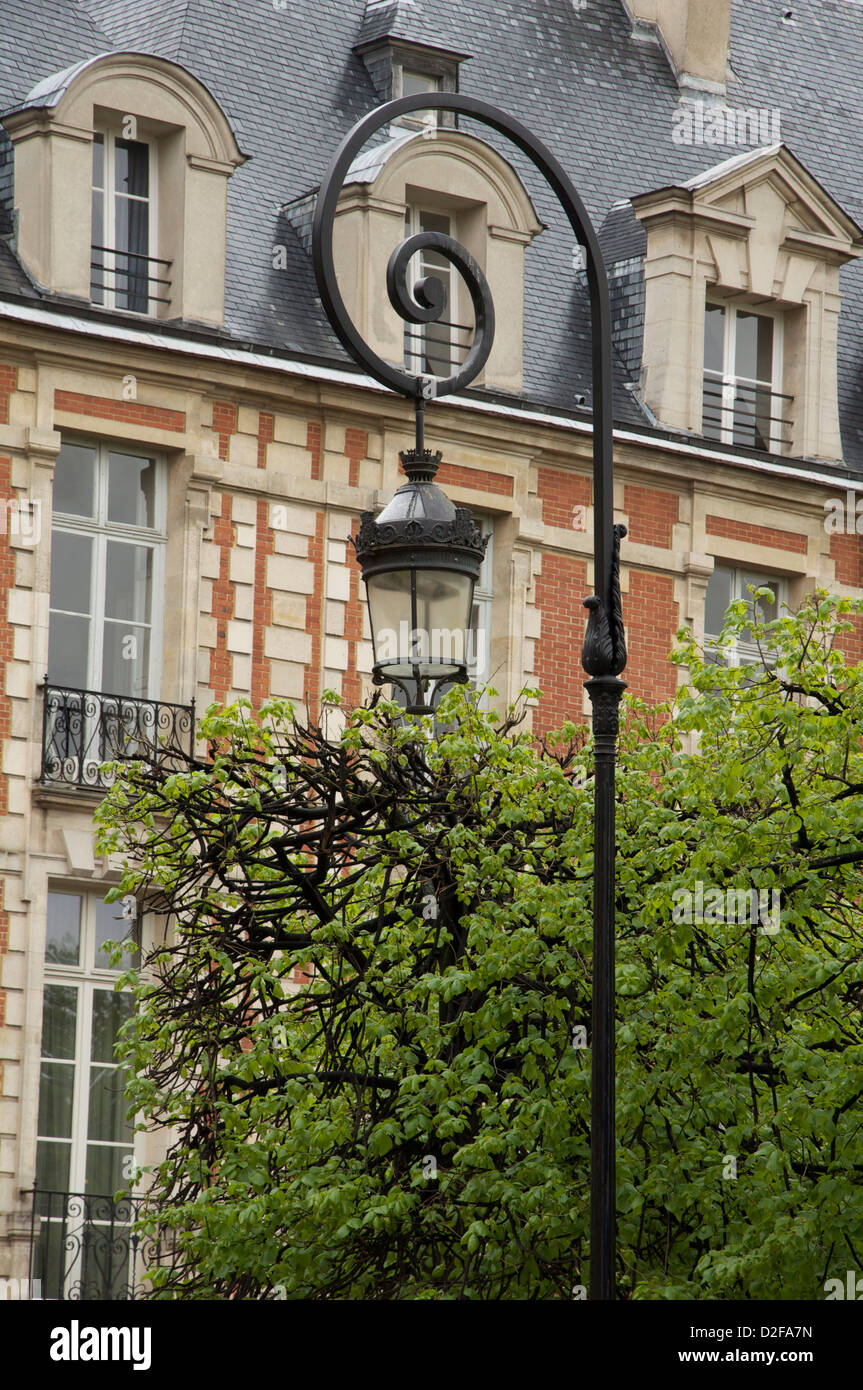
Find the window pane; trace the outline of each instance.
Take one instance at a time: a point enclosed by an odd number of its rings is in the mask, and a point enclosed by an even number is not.
[[[777,580],[768,576],[746,571],[740,575],[740,594],[747,602],[752,603],[753,597],[747,586],[751,585],[755,588],[765,586],[769,587],[778,600]],[[761,598],[757,604],[760,617],[763,622],[772,621],[777,615],[777,603],[772,604],[765,598]],[[755,640],[752,632],[748,627],[741,630],[739,642],[753,644]],[[757,648],[754,648],[754,656],[757,660]]]
[[[71,1151],[71,1144],[39,1140],[37,1148],[36,1183],[41,1190],[66,1192],[69,1188],[69,1182]],[[53,1211],[58,1213],[58,1208],[54,1206]]]
[[[705,370],[722,373],[724,369],[724,353],[725,311],[724,307],[715,305],[706,305],[705,317],[704,364]]]
[[[90,619],[63,615],[51,614],[49,626],[49,679],[54,685],[69,686],[77,689],[88,688],[88,651],[90,628]]]
[[[44,1057],[75,1059],[78,989],[74,986],[46,984],[44,990],[42,1038],[42,1053]]]
[[[150,629],[138,625],[106,621],[103,631],[103,653],[102,688],[106,693],[145,699],[147,692],[150,652]],[[128,735],[126,724],[118,713],[117,720],[111,723],[106,714],[106,727],[109,737],[126,739]],[[105,757],[109,758],[118,755],[106,748]]]
[[[79,895],[48,893],[45,960],[51,964],[79,965],[81,920],[81,899]]]
[[[149,255],[148,237],[149,207],[148,203],[117,197],[115,207],[115,242],[117,249],[115,254],[116,274],[114,281],[116,292],[116,306],[133,312],[146,313],[149,305],[148,276],[148,262],[143,258]]]
[[[42,1061],[40,1076],[38,1131],[40,1135],[55,1137],[71,1137],[74,1081],[74,1063]]]
[[[114,1046],[120,1025],[131,1017],[133,1006],[133,995],[127,991],[121,992],[105,989],[95,989],[93,993],[91,1060],[95,1062],[115,1063]]]
[[[71,534],[55,529],[52,533],[51,577],[51,592],[50,603],[52,609],[88,615],[91,610],[91,574],[93,543],[90,537]]]
[[[111,903],[96,900],[95,909],[95,968],[112,968],[109,954],[105,949],[105,942],[137,939],[137,920],[124,918],[122,900]],[[133,955],[124,952],[122,968],[137,961],[138,951]]]
[[[88,1139],[120,1142],[131,1144],[131,1127],[125,1120],[127,1105],[124,1094],[125,1070],[118,1067],[95,1067],[90,1068],[90,1082],[88,1132]]]
[[[149,458],[110,452],[108,467],[108,521],[148,527],[154,527],[155,460]]]
[[[87,1143],[86,1180],[85,1184],[88,1195],[100,1195],[111,1196],[116,1191],[129,1188],[129,1181],[123,1177],[124,1159],[132,1153],[130,1149]]]
[[[438,90],[438,79],[433,76],[412,71],[403,69],[402,93],[405,97],[422,93]]]
[[[107,563],[105,613],[108,618],[124,620],[134,623],[149,623],[151,608],[151,588],[153,553],[151,547],[110,541],[107,544]]]
[[[722,628],[726,611],[731,601],[733,572],[729,567],[716,566],[708,581],[705,606],[705,634],[709,636],[718,636]]]
[[[773,319],[767,316],[754,314],[738,310],[736,318],[736,343],[735,376],[768,383],[772,384],[773,340]]]
[[[93,146],[93,188],[98,189],[104,189],[104,136],[98,132],[94,135]]]
[[[87,446],[64,443],[55,465],[53,489],[53,507],[55,512],[88,517],[93,517],[94,511],[95,450]]]
[[[115,139],[115,189],[117,193],[122,193],[142,198],[148,197],[149,189],[149,146],[144,142],[122,139]]]

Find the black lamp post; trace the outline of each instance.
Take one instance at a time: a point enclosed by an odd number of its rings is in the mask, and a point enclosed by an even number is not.
[[[394,681],[407,692],[412,712],[429,712],[424,699],[428,685],[466,678],[465,663],[431,651],[430,620],[439,618],[438,631],[466,632],[483,546],[467,510],[453,507],[432,481],[439,457],[432,458],[424,446],[425,401],[465,388],[488,359],[494,335],[494,309],[486,280],[476,261],[451,237],[426,232],[406,238],[392,254],[387,271],[387,292],[396,311],[409,323],[437,322],[446,308],[443,283],[432,276],[409,288],[406,276],[414,254],[429,246],[458,268],[471,296],[475,317],[474,340],[464,364],[448,378],[413,375],[379,357],[359,334],[349,316],[336,279],[333,251],[333,230],[339,195],[354,158],[377,130],[410,111],[440,109],[468,116],[500,132],[520,148],[553,189],[585,254],[592,324],[594,561],[595,593],[584,601],[589,613],[582,656],[592,708],[595,759],[594,794],[594,886],[592,1027],[590,1299],[613,1300],[615,1260],[615,1093],[614,960],[615,760],[619,702],[626,684],[618,678],[627,663],[618,574],[619,545],[626,528],[613,525],[612,386],[611,320],[607,278],[595,231],[573,184],[553,155],[526,127],[494,106],[459,93],[424,93],[385,104],[357,123],[337,149],[318,194],[313,229],[313,260],[321,300],[336,334],[353,358],[378,381],[414,400],[416,408],[416,448],[401,456],[409,480],[377,519],[367,512],[355,543],[368,589],[375,653],[375,681]]]

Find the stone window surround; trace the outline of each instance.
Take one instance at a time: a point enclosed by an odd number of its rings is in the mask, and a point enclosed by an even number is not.
[[[221,109],[199,81],[178,65],[143,53],[102,54],[38,84],[21,106],[2,117],[14,147],[18,255],[41,288],[89,302],[90,297],[92,144],[95,131],[122,125],[124,117],[134,116],[139,138],[154,145],[160,182],[158,254],[170,261],[170,303],[158,306],[159,316],[221,326],[224,322],[224,292],[228,178],[245,158]]]

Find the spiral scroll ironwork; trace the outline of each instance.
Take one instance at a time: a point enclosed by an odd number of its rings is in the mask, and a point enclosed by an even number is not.
[[[441,110],[470,117],[502,134],[524,152],[555,194],[585,255],[592,328],[595,592],[605,609],[613,586],[612,417],[612,351],[610,302],[607,277],[595,229],[570,178],[551,151],[519,121],[490,104],[460,93],[425,92],[384,104],[359,121],[340,143],[320,185],[313,224],[312,255],[318,288],[326,315],[343,345],[356,362],[378,382],[419,402],[463,389],[478,374],[491,348],[494,322],[492,298],[474,258],[450,238],[442,238],[450,252],[456,247],[462,264],[440,246],[435,247],[458,267],[471,294],[477,319],[473,348],[461,370],[446,379],[412,374],[381,358],[359,333],[345,305],[335,271],[333,232],[339,196],[355,157],[378,130],[412,111]],[[440,234],[422,233],[404,242],[392,255],[388,272],[391,303],[408,322],[431,322],[440,315],[438,290],[426,281],[410,291],[405,282],[411,256],[423,245],[431,246]],[[423,447],[419,409],[417,449]]]

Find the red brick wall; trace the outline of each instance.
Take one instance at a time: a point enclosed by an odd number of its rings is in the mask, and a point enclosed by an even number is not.
[[[9,424],[9,404],[11,393],[17,389],[17,367],[0,363],[0,423]]]
[[[648,488],[626,483],[624,490],[624,510],[628,519],[628,539],[631,543],[654,545],[667,549],[671,548],[673,541],[672,527],[679,519],[679,495],[663,489]]]
[[[533,719],[534,731],[540,735],[559,726],[565,719],[582,719],[583,685],[586,675],[581,666],[581,654],[587,611],[581,607],[581,599],[589,594],[585,561],[578,557],[550,554],[543,554],[541,572],[536,581],[536,602],[541,614],[541,635],[535,649],[534,682],[544,693]]]
[[[830,554],[835,564],[836,579],[839,583],[863,589],[863,536],[855,533],[843,534],[836,533],[831,536]],[[853,617],[854,630],[843,635],[839,644],[848,662],[857,663],[863,660],[863,617]]]
[[[796,533],[740,522],[716,516],[708,515],[706,519],[706,533],[757,545],[786,550],[805,555],[807,548],[807,537]]]
[[[592,480],[588,475],[549,468],[538,468],[537,473],[538,483],[537,490],[542,506],[542,517],[545,524],[569,529],[573,527],[574,514],[576,507],[585,509],[591,505],[592,491]],[[580,526],[574,529],[584,529]]]
[[[677,690],[677,668],[668,660],[680,622],[678,606],[673,597],[673,580],[671,576],[653,574],[645,571],[629,570],[629,592],[622,598],[628,650],[628,664],[621,677],[627,682],[629,693],[653,703],[672,698]]]
[[[349,461],[349,485],[355,487],[359,485],[359,464],[367,455],[368,441],[367,432],[356,428],[348,428],[346,432],[345,455]]]
[[[185,412],[138,403],[133,401],[116,400],[57,389],[54,394],[54,410],[109,420],[120,421],[165,430],[184,432],[186,425]]]
[[[307,427],[307,437],[306,448],[311,452],[311,476],[313,480],[320,480],[322,476],[322,428],[320,424],[309,421]]]
[[[499,495],[512,496],[514,486],[512,477],[464,466],[441,463],[434,481],[440,486],[445,488],[446,484],[484,491]]]

